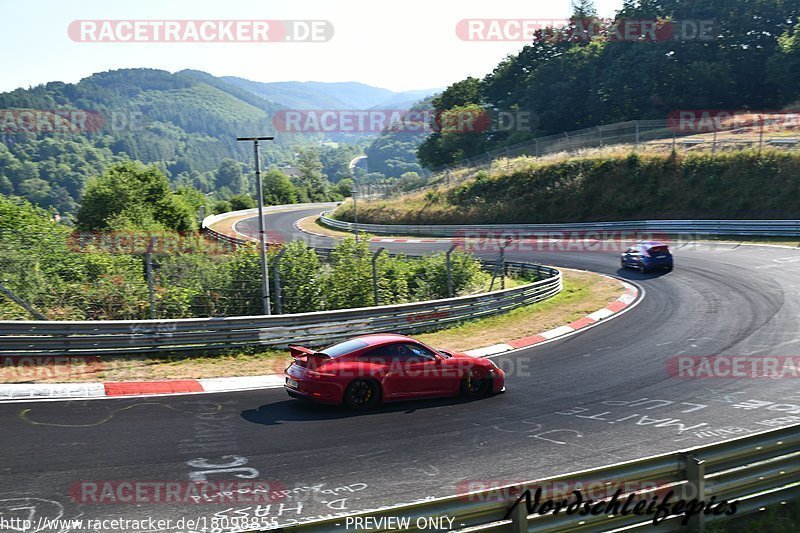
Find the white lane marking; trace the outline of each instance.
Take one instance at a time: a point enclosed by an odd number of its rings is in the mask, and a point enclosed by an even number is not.
[[[222,378],[204,378],[196,380],[201,384],[205,392],[216,392],[242,390],[264,388],[274,388],[282,386],[284,382],[284,375],[263,375],[259,376],[226,377]]]
[[[52,384],[0,384],[0,399],[7,400],[35,399],[48,398],[73,398],[96,397],[105,396],[105,388],[103,383],[54,383]]]

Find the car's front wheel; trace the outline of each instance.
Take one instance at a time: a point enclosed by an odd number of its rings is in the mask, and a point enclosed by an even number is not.
[[[645,273],[646,272],[646,268],[644,264],[643,263],[639,263],[638,267],[638,271],[641,273]]]
[[[463,379],[461,385],[461,395],[467,397],[483,397],[489,395],[492,389],[492,383],[489,374],[478,369],[472,369]]]
[[[345,391],[343,401],[346,406],[352,409],[361,410],[367,410],[372,408],[377,405],[380,400],[380,389],[376,382],[366,379],[357,379],[350,383]]]

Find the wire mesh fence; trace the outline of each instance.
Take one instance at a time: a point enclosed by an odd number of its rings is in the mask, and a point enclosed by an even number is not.
[[[52,232],[0,232],[0,319],[101,320],[126,320],[259,315],[263,313],[260,262],[255,245],[204,243],[202,236],[192,235],[87,235],[56,227]],[[449,258],[443,253],[428,257],[397,256],[369,251],[367,241],[357,244],[351,239],[333,249],[312,249],[300,241],[270,248],[267,258],[273,313],[295,313],[427,300],[486,291],[490,287],[489,279],[501,275],[496,261],[479,262],[461,251]]]
[[[378,198],[401,194],[410,194],[458,184],[473,179],[479,171],[501,171],[510,172],[529,166],[532,161],[576,155],[590,155],[594,152],[614,147],[641,153],[706,152],[713,153],[751,148],[759,150],[766,149],[793,150],[800,148],[800,130],[785,127],[787,123],[796,126],[796,119],[787,121],[786,116],[795,116],[791,114],[775,118],[754,117],[740,123],[735,127],[723,124],[718,127],[701,127],[695,122],[689,127],[680,127],[673,119],[637,120],[593,127],[536,138],[513,145],[475,155],[453,164],[431,169],[426,185],[409,191],[400,189],[399,185],[390,183],[366,184],[358,189],[359,198]]]

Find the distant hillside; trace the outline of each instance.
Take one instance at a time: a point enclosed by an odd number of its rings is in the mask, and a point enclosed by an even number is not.
[[[417,101],[440,91],[442,89],[429,89],[397,92],[356,82],[327,83],[321,82],[278,82],[268,83],[256,82],[236,77],[221,77],[227,82],[263,98],[292,109],[364,109],[377,108],[408,109]]]
[[[250,163],[252,158],[252,145],[235,141],[238,135],[269,134],[274,130],[271,118],[282,107],[204,72],[186,70],[174,74],[156,69],[124,69],[94,74],[75,84],[55,82],[0,94],[0,108],[4,119],[0,127],[0,193],[24,196],[40,206],[53,207],[62,213],[73,211],[81,195],[83,184],[88,177],[99,173],[111,162],[129,158],[157,164],[176,182],[210,191],[211,184],[203,173],[216,169],[223,159],[231,158]],[[88,113],[87,126],[56,133],[24,130],[20,110],[79,111]],[[292,160],[294,143],[315,141],[308,136],[299,139],[284,135],[264,145],[263,154],[267,163],[283,164]]]

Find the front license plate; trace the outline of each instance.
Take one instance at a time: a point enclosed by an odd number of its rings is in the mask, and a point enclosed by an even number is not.
[[[667,257],[664,255],[660,255],[655,257],[658,259],[662,259]]]
[[[286,380],[286,385],[292,388],[298,388],[298,383],[294,380],[290,378],[287,377]]]

